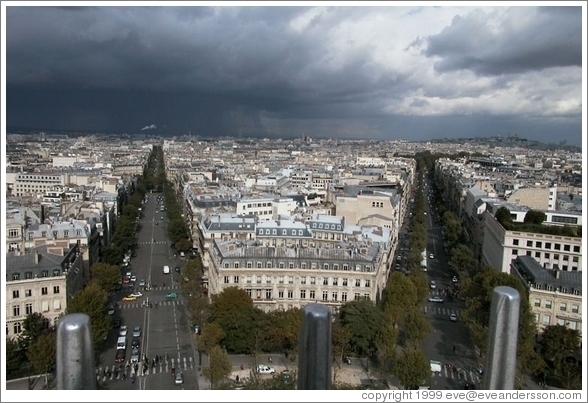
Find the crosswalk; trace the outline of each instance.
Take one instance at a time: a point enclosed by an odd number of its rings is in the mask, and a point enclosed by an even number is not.
[[[143,302],[134,301],[132,302],[121,302],[120,307],[122,309],[129,309],[144,308]],[[160,301],[151,300],[149,301],[153,303],[157,302],[158,306],[175,306],[184,305],[184,300]]]
[[[438,314],[445,315],[450,316],[448,315],[454,314],[458,317],[460,316],[461,310],[462,309],[455,309],[447,308],[439,306],[425,306],[424,305],[423,310],[425,314],[429,313],[430,314]]]
[[[432,372],[431,375],[433,377],[443,377],[445,378],[454,379],[465,382],[469,382],[479,384],[482,382],[482,378],[476,373],[472,370],[464,369],[449,370],[445,365],[440,373]]]
[[[133,373],[137,376],[146,376],[161,373],[171,373],[172,367],[177,371],[186,371],[194,368],[194,362],[193,357],[178,357],[176,358],[171,358],[166,362],[165,360],[161,360],[154,366],[150,365],[146,365],[143,361],[138,363],[136,373],[135,370],[134,364],[129,366],[128,368],[124,365],[122,365],[122,370],[119,369],[119,364],[96,367],[96,378],[98,382],[103,382],[115,380],[123,380],[129,378]]]
[[[156,244],[168,244],[168,241],[153,241],[155,242],[147,241],[140,241],[142,242],[137,242],[137,244],[145,245]]]

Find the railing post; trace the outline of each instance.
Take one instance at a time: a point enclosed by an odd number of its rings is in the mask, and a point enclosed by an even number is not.
[[[331,313],[327,306],[315,303],[305,306],[302,313],[302,321],[299,341],[298,390],[331,390],[332,375],[331,370],[332,360],[331,341],[332,327]]]
[[[94,362],[94,355],[91,331],[90,319],[88,315],[80,313],[74,313],[65,316],[59,320],[57,327],[56,354],[56,385],[58,390],[92,390],[96,389],[96,378]]]
[[[516,371],[519,318],[520,308],[520,293],[512,287],[498,286],[493,291],[491,304],[490,319],[484,379],[484,389],[491,390],[513,390]]]

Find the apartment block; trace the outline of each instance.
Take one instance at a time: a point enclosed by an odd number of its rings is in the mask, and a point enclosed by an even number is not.
[[[507,231],[487,210],[483,214],[484,236],[482,251],[482,262],[496,269],[506,273],[510,272],[512,262],[519,256],[529,256],[538,261],[541,266],[547,269],[558,269],[564,271],[582,271],[582,238],[520,231]]]
[[[48,320],[48,324],[55,325],[60,317],[64,314],[67,306],[67,298],[83,288],[89,279],[89,273],[84,267],[80,249],[77,244],[67,249],[60,247],[43,245],[26,254],[12,252],[6,255],[6,331],[8,339],[17,336],[23,331],[23,322],[28,314],[35,313],[40,313]]]
[[[511,273],[521,280],[528,290],[529,296],[529,302],[540,332],[548,325],[561,325],[581,331],[582,327],[582,273],[578,271],[574,272],[567,272],[560,270],[552,270],[542,267],[536,260],[529,256],[518,256],[511,265]]]

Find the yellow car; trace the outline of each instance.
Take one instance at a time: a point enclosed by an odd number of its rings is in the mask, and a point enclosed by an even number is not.
[[[135,301],[136,299],[136,297],[132,296],[127,296],[123,298],[122,301]]]

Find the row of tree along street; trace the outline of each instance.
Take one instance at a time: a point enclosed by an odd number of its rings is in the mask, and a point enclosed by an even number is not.
[[[460,295],[466,299],[466,308],[462,314],[462,318],[469,328],[482,362],[485,354],[489,328],[491,298],[494,288],[498,286],[508,286],[517,290],[521,297],[518,335],[516,387],[520,388],[523,384],[523,374],[533,375],[538,382],[543,382],[566,389],[581,389],[581,368],[576,359],[570,358],[580,353],[580,332],[561,325],[547,326],[542,335],[538,335],[537,324],[529,302],[529,294],[525,286],[513,275],[501,272],[489,266],[483,267],[476,258],[468,243],[469,234],[465,233],[463,225],[443,198],[442,190],[437,187],[433,176],[435,160],[440,157],[450,158],[450,156],[427,152],[419,155],[427,166],[433,188],[433,202],[442,219],[445,241],[448,246],[449,265],[454,275],[460,279]],[[545,218],[542,212],[528,211],[523,223],[513,223],[507,208],[500,208],[496,214],[496,219],[507,229],[573,236],[581,236],[581,227],[553,227],[542,224]]]

